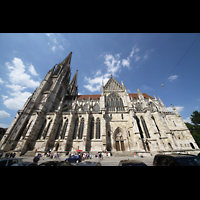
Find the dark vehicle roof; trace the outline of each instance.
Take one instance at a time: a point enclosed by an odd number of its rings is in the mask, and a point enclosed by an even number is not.
[[[56,166],[60,163],[65,163],[69,166],[73,166],[69,163],[64,161],[49,161],[42,163],[38,166]]]
[[[192,157],[197,155],[185,154],[156,154],[155,157],[162,156],[169,156],[177,158],[178,157]]]
[[[122,160],[119,162],[128,163],[135,163],[133,164],[144,163],[142,161],[138,160]]]
[[[100,166],[102,165],[98,162],[94,162],[87,161],[83,162],[82,162],[75,165],[76,166]]]
[[[200,166],[200,158],[198,156],[189,154],[159,154],[155,155],[153,163],[155,163],[152,165],[159,166]],[[171,162],[167,159],[171,157],[175,162],[174,164],[172,160]]]
[[[18,160],[18,163],[22,163],[23,162],[22,159],[24,158],[2,158],[1,157],[0,162],[6,160]]]
[[[21,163],[16,163],[10,166],[39,166],[35,163],[33,162],[19,162]]]
[[[123,167],[123,165],[126,166],[147,166],[145,163],[139,160],[121,160],[119,163],[119,166],[121,163]]]

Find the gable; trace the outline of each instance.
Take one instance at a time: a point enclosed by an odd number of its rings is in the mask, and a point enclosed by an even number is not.
[[[104,90],[124,90],[123,86],[120,84],[111,76],[111,77],[108,81],[104,88]]]

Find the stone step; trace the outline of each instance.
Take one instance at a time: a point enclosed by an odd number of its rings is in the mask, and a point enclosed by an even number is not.
[[[25,157],[35,157],[35,151],[28,151],[22,156]]]
[[[134,157],[134,152],[128,151],[115,151],[117,152],[112,152],[112,156],[115,157]]]

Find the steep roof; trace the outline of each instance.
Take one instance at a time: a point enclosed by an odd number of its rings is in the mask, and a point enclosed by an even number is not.
[[[91,101],[92,99],[95,100],[100,99],[101,95],[102,94],[96,94],[94,95],[78,95],[77,98],[79,100],[83,100],[81,99],[85,100],[89,100],[89,97]],[[138,99],[138,94],[136,93],[130,93],[129,95],[130,99],[132,96],[133,100],[134,98],[137,99]],[[69,100],[74,99],[77,97],[74,95],[72,96],[66,96],[66,98],[64,99]],[[153,99],[154,98],[149,95],[145,93],[143,93],[144,98],[149,98]]]
[[[134,98],[138,99],[138,94],[136,93],[130,93],[129,95],[130,99],[132,96],[133,100]],[[152,99],[154,98],[149,95],[145,93],[142,93],[144,97],[144,98],[148,98]]]
[[[102,94],[97,94],[99,95],[78,95],[78,100],[80,100],[84,99],[85,100],[89,100],[90,97],[90,101],[92,99],[95,100],[100,99],[101,95]]]

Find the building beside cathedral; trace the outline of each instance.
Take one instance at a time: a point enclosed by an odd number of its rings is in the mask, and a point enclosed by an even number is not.
[[[78,95],[77,77],[78,70],[71,80],[71,71],[70,64],[72,55],[72,51],[61,63],[55,65],[47,74],[40,85],[28,99],[21,110],[19,110],[16,116],[0,142],[0,149],[4,151],[21,151],[21,156],[28,151],[46,152],[50,149],[63,153],[78,150],[95,152],[107,150],[113,152],[118,151],[141,152],[147,153],[158,152],[181,151],[190,151],[199,150],[196,143],[176,108],[172,105],[174,112],[169,112],[160,98],[153,97],[145,93],[142,93],[137,87],[138,93],[129,94],[123,82],[120,83],[111,76],[105,86],[102,82],[101,94],[97,95]]]

